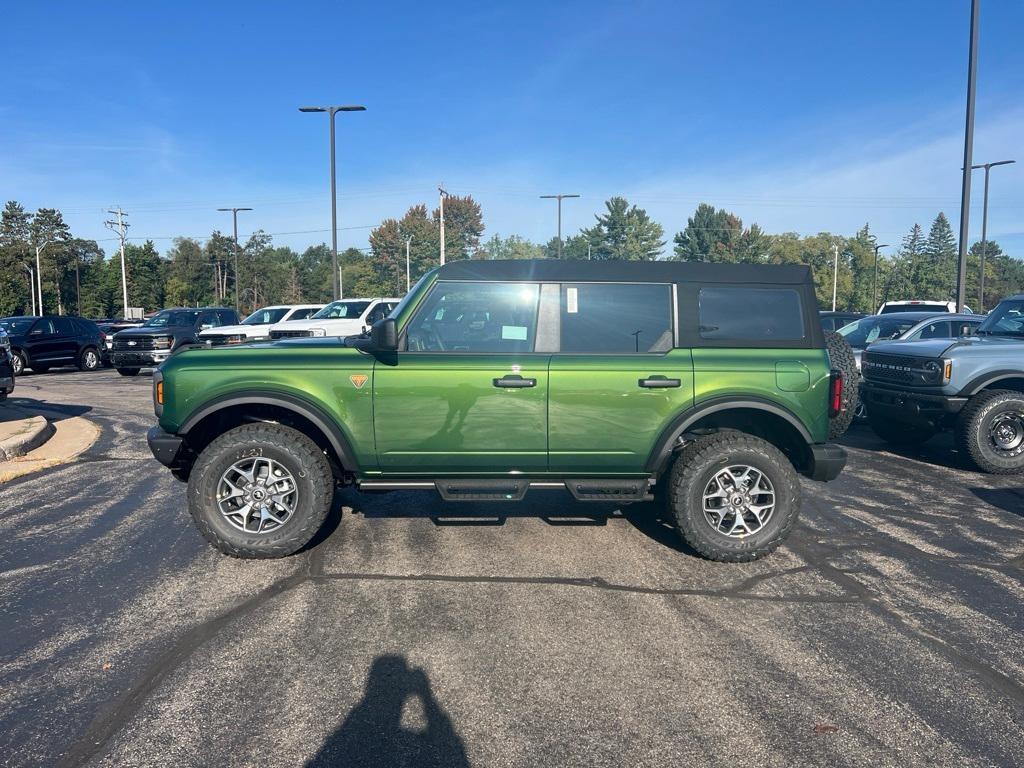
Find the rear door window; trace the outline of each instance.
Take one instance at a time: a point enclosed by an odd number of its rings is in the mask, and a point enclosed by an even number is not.
[[[63,317],[57,317],[52,320],[54,331],[57,334],[61,336],[72,336],[76,335],[76,330],[70,319]]]
[[[698,295],[699,313],[699,335],[703,340],[746,341],[761,343],[802,341],[807,335],[800,292],[791,288],[768,288],[737,286],[710,286],[701,288]]]
[[[662,353],[669,351],[674,346],[672,285],[663,284],[570,283],[561,286],[560,319],[560,352],[565,353],[615,354]]]
[[[29,334],[35,336],[52,335],[55,333],[53,321],[49,319],[39,319],[33,326]]]

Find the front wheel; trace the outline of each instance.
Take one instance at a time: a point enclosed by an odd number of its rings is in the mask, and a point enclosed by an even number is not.
[[[789,461],[776,447],[764,440],[741,432],[729,431],[702,436],[686,447],[676,459],[669,478],[668,505],[686,542],[701,555],[712,560],[727,562],[743,562],[755,560],[772,552],[787,538],[798,518],[801,501],[797,474]]]
[[[132,377],[137,376],[140,372],[141,368],[126,368],[118,367],[117,370],[118,373],[123,376]]]
[[[295,429],[278,424],[260,423],[237,427],[220,436],[204,449],[192,469],[188,483],[189,511],[200,532],[219,551],[238,558],[275,558],[287,556],[306,546],[321,527],[329,511],[333,496],[333,474],[324,452],[308,437]]]
[[[23,352],[17,351],[12,354],[12,368],[15,376],[19,376],[23,374],[27,366],[26,358],[25,358]]]
[[[971,398],[960,414],[957,427],[957,444],[980,470],[994,474],[1012,474],[1024,472],[1024,393],[1006,390],[985,391]]]
[[[100,365],[100,357],[98,352],[93,348],[86,348],[80,355],[77,366],[82,371],[95,371]]]

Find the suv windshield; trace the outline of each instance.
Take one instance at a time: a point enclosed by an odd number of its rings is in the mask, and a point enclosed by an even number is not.
[[[870,316],[840,328],[837,332],[843,336],[853,349],[862,349],[876,341],[897,338],[918,323],[919,319],[907,319],[896,314],[887,316]]]
[[[2,328],[12,335],[21,335],[27,332],[36,320],[35,318],[11,318],[0,321],[0,328]]]
[[[199,311],[179,310],[164,310],[148,320],[143,325],[143,327],[175,327],[190,326],[194,325],[199,314]]]
[[[312,319],[321,319],[328,318],[332,319],[347,318],[356,318],[360,317],[369,305],[369,301],[353,301],[343,300],[330,303],[314,315]]]
[[[259,309],[243,320],[241,324],[246,325],[263,325],[276,323],[280,321],[289,310],[285,307],[277,308]]]
[[[991,313],[987,319],[980,325],[976,333],[980,335],[989,335],[1004,336],[1020,338],[1024,337],[1024,300],[1010,300],[1001,302]]]

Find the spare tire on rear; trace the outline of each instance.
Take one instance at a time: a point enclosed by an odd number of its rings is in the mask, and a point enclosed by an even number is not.
[[[838,414],[830,418],[829,431],[829,439],[835,439],[844,435],[853,420],[859,399],[859,382],[860,378],[852,348],[842,335],[833,331],[826,331],[824,334],[831,367],[841,372],[843,377],[842,407]]]

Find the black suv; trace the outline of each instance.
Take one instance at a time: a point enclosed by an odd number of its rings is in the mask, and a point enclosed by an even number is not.
[[[163,310],[152,317],[139,327],[122,330],[114,335],[110,352],[111,362],[122,376],[136,376],[142,367],[157,367],[178,347],[198,342],[199,331],[222,326],[237,325],[240,318],[235,310],[221,307],[177,308]]]
[[[72,316],[17,316],[1,319],[0,324],[9,336],[15,375],[20,375],[27,367],[38,373],[44,373],[52,367],[74,365],[84,371],[94,370],[100,366],[101,360],[102,336],[94,321]]]

